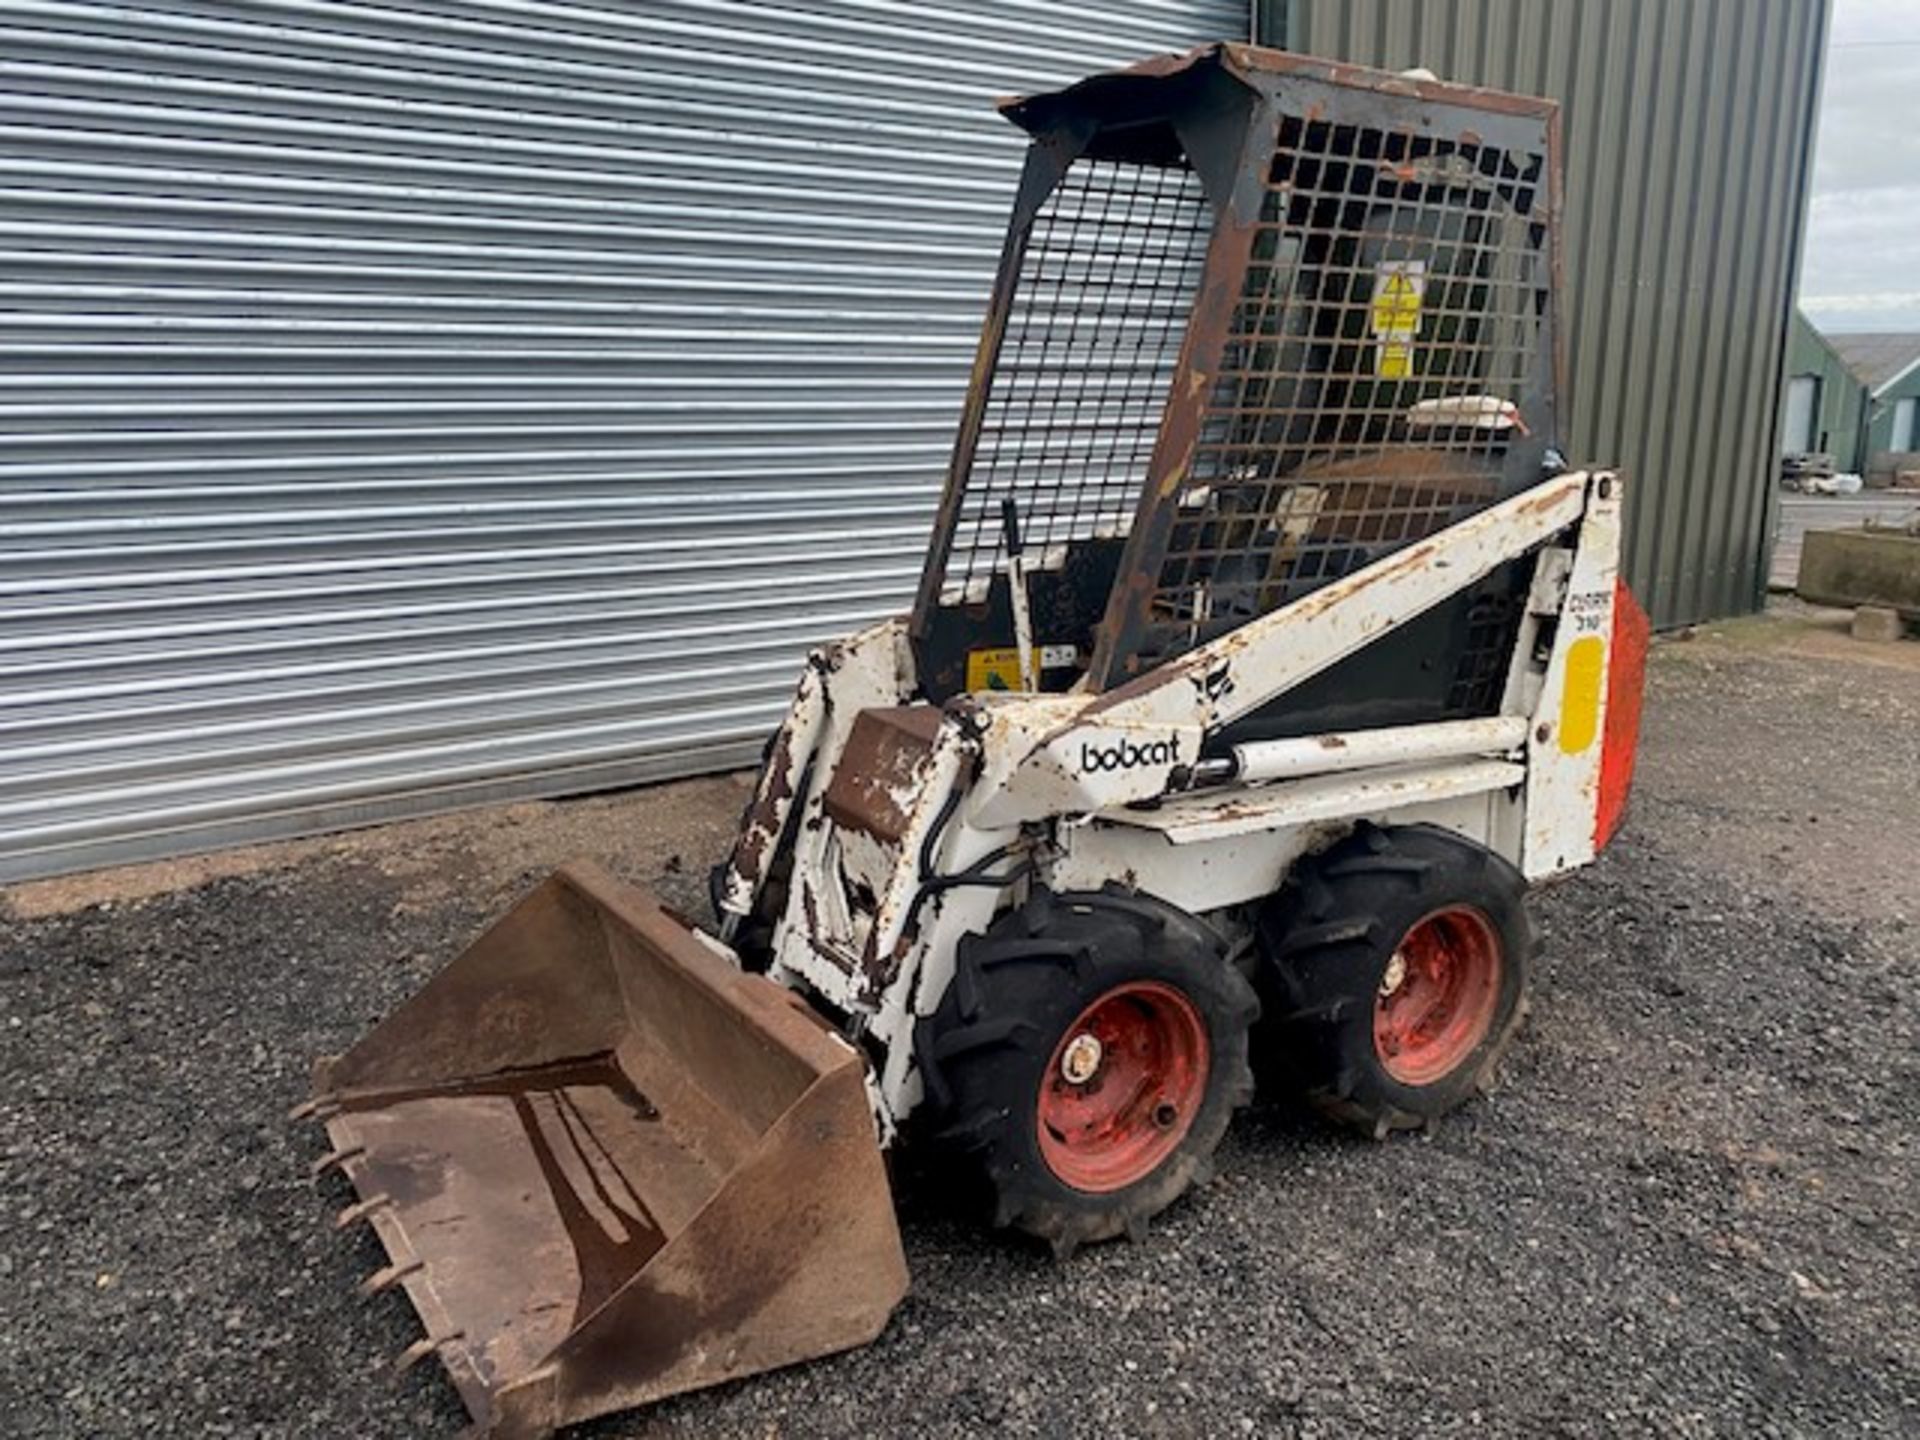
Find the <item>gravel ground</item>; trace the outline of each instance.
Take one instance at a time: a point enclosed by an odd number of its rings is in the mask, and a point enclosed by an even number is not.
[[[1495,1093],[1427,1136],[1374,1144],[1332,1134],[1276,1098],[1235,1125],[1215,1184],[1169,1213],[1146,1244],[1098,1247],[1066,1264],[945,1217],[908,1183],[901,1201],[915,1292],[874,1347],[583,1429],[590,1436],[1003,1432],[1053,1435],[1920,1434],[1920,1031],[1915,948],[1920,888],[1920,645],[1869,650],[1798,619],[1740,624],[1659,647],[1636,812],[1602,862],[1537,897],[1546,943],[1533,1016]],[[304,1182],[319,1139],[282,1123],[316,1052],[343,1047],[415,985],[510,895],[570,848],[592,853],[689,906],[739,804],[738,782],[724,778],[621,797],[503,811],[14,890],[0,926],[0,1386],[13,1436],[410,1436],[452,1432],[461,1414],[431,1366],[390,1387],[380,1367],[419,1333],[402,1297],[357,1304],[351,1287],[381,1259],[369,1235],[335,1236],[325,1219],[347,1192]]]

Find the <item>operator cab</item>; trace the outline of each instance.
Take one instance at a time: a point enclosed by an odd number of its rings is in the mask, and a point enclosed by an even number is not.
[[[1475,114],[1469,130],[1438,104],[1383,115],[1361,92],[1297,71],[1238,66],[1217,46],[1167,67],[1118,72],[1005,107],[1033,137],[909,634],[923,698],[934,703],[979,690],[1105,691],[1556,473],[1553,274],[1545,128],[1536,116]],[[1260,735],[1489,713],[1505,678],[1493,670],[1522,614],[1531,564],[1522,561],[1356,656],[1249,722]]]

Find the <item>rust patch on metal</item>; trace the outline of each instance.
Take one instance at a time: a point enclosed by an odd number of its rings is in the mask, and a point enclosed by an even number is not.
[[[793,793],[789,736],[784,726],[776,735],[774,743],[763,766],[761,783],[748,807],[732,858],[733,870],[744,876],[759,878],[768,852],[778,835]]]
[[[824,811],[838,825],[863,832],[888,844],[897,844],[907,828],[944,716],[938,706],[918,705],[867,709],[858,714],[822,797]]]
[[[1119,95],[1141,80],[1170,80],[1217,64],[1244,80],[1257,83],[1264,77],[1294,77],[1312,79],[1391,96],[1418,98],[1470,110],[1486,110],[1506,115],[1542,118],[1558,112],[1552,100],[1441,80],[1414,79],[1394,72],[1237,42],[1214,42],[1188,51],[1161,54],[1080,82],[1062,92],[1001,99],[999,109],[1023,128],[1035,128],[1048,118],[1040,103],[1063,95],[1097,101],[1102,90]]]
[[[801,876],[799,882],[802,906],[802,917],[806,932],[806,938],[815,951],[824,957],[837,960],[837,954],[822,942],[822,929],[817,909],[813,886],[809,877]]]

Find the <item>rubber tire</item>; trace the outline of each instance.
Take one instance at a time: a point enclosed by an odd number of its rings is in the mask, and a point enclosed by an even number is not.
[[[1530,965],[1538,943],[1524,905],[1526,881],[1503,857],[1450,832],[1424,825],[1384,829],[1367,823],[1330,849],[1300,863],[1260,918],[1262,1000],[1269,1018],[1259,1039],[1261,1053],[1324,1114],[1379,1139],[1391,1131],[1425,1127],[1489,1087],[1495,1070],[1525,1016]],[[1449,905],[1470,905],[1483,912],[1503,948],[1495,1014],[1482,1043],[1441,1079],[1416,1087],[1402,1083],[1386,1072],[1372,1034],[1375,999],[1391,958],[1408,931],[1424,916]]]
[[[1048,1242],[1062,1259],[1081,1244],[1119,1237],[1144,1238],[1148,1221],[1212,1172],[1211,1159],[1235,1110],[1253,1096],[1248,1034],[1260,1007],[1253,986],[1225,958],[1225,942],[1209,926],[1171,904],[1111,886],[1099,892],[1034,892],[1025,903],[1002,914],[984,933],[963,937],[957,949],[955,975],[935,1012],[920,1022],[915,1040],[932,1139],[960,1180],[983,1190],[996,1226],[1012,1226]],[[1076,1190],[1059,1180],[1041,1157],[1036,1108],[1043,1076],[1065,1031],[1094,999],[1125,982],[1154,979],[1178,988],[1197,1008],[1208,1031],[1209,1065],[1205,1095],[1184,1139],[1152,1172],[1125,1188],[1103,1194]]]

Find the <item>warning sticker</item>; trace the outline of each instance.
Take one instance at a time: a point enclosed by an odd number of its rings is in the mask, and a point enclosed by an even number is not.
[[[1376,346],[1376,375],[1382,378],[1399,379],[1410,378],[1412,374],[1412,345],[1403,341],[1385,341]]]
[[[1382,378],[1408,378],[1413,372],[1413,342],[1419,331],[1426,279],[1423,260],[1383,260],[1376,265],[1370,312],[1370,327],[1375,341],[1375,373]]]
[[[1424,291],[1424,261],[1382,261],[1377,264],[1372,303],[1372,327],[1376,335],[1410,335],[1417,331]]]
[[[971,692],[987,690],[1023,690],[1025,686],[1022,679],[1017,648],[1007,647],[969,651],[967,659],[967,689]],[[1039,647],[1038,660],[1042,671],[1078,665],[1078,649],[1071,645],[1048,644]]]
[[[967,689],[971,692],[986,690],[1012,691],[1025,688],[1019,665],[1019,650],[1010,647],[969,651],[967,662]]]

